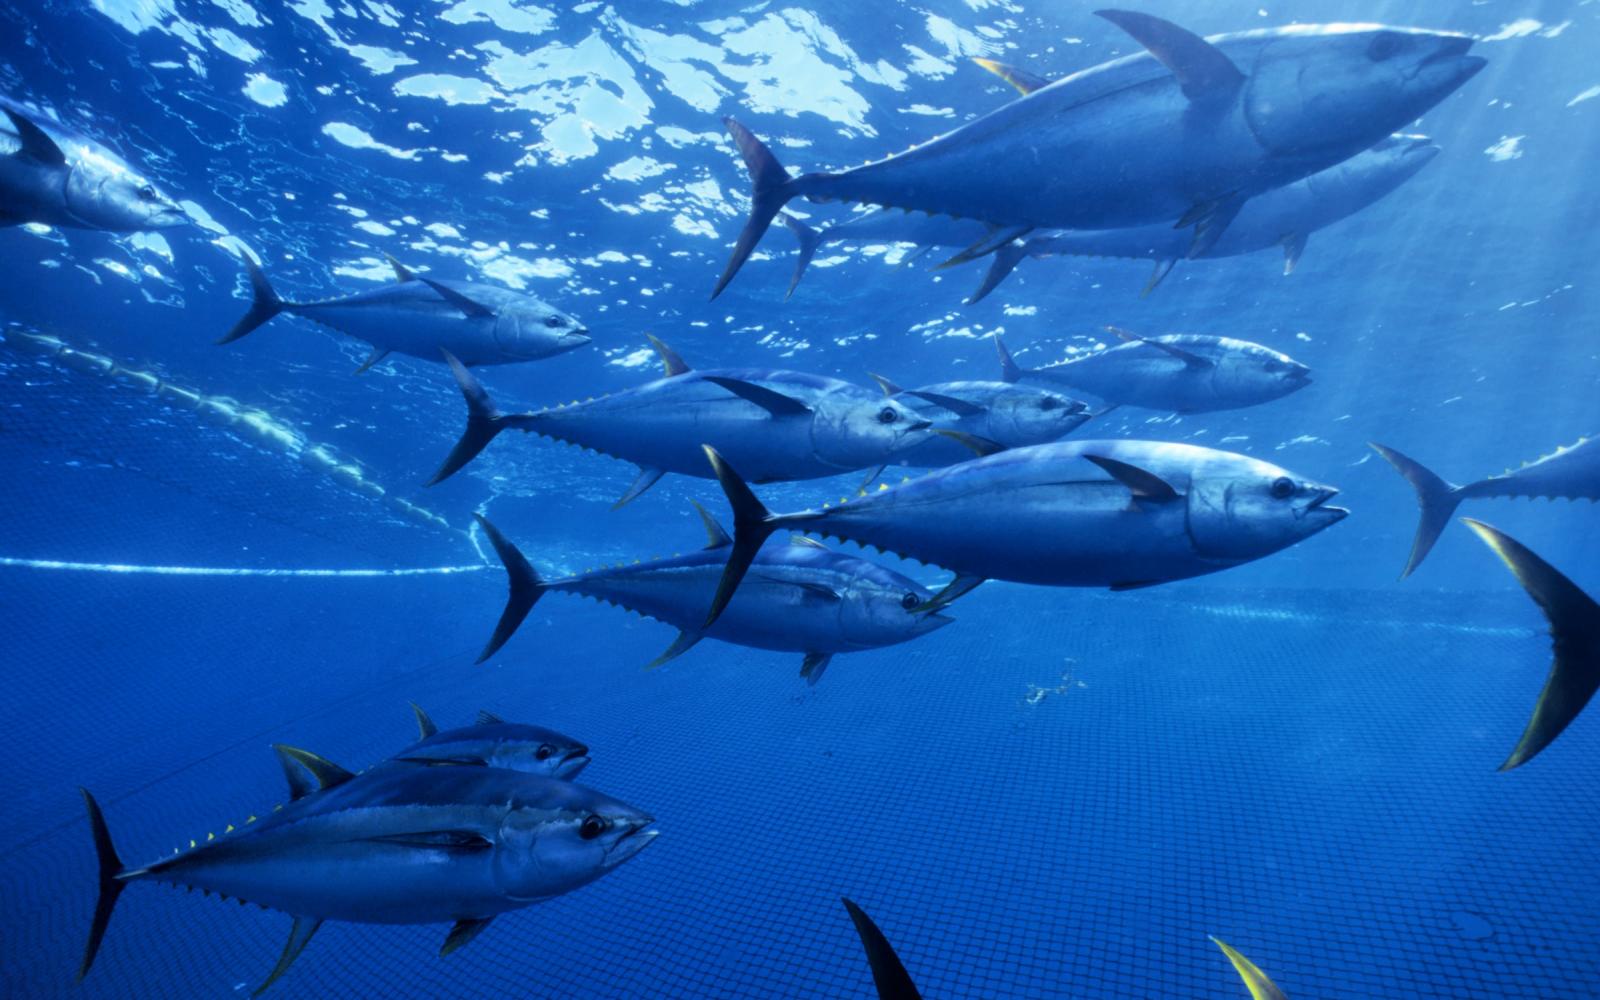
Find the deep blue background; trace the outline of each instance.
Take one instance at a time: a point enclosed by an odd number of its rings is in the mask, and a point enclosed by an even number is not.
[[[0,5],[0,88],[101,135],[214,220],[216,228],[146,240],[0,229],[0,317],[273,418],[360,463],[367,479],[463,528],[482,505],[543,565],[578,566],[698,545],[687,499],[720,502],[709,483],[670,478],[621,513],[606,510],[633,474],[623,463],[517,437],[438,489],[420,487],[460,428],[461,402],[441,369],[402,358],[354,378],[364,347],[286,318],[225,349],[211,343],[245,308],[238,265],[209,240],[243,239],[293,298],[368,287],[385,251],[441,276],[519,281],[590,324],[594,348],[484,376],[506,405],[551,403],[626,387],[656,373],[637,353],[653,331],[695,364],[778,364],[860,380],[870,369],[906,384],[993,374],[993,331],[1031,365],[1113,323],[1139,331],[1224,333],[1275,345],[1317,369],[1312,388],[1257,410],[1174,419],[1119,414],[1104,432],[1228,445],[1344,488],[1352,518],[1291,551],[1215,577],[1128,596],[987,586],[958,607],[959,624],[904,648],[842,658],[809,690],[789,658],[706,643],[662,672],[637,670],[670,642],[671,629],[567,598],[550,598],[490,667],[469,666],[502,598],[497,572],[376,579],[129,577],[0,567],[0,656],[10,683],[0,707],[12,804],[0,826],[0,971],[7,996],[66,993],[93,900],[92,857],[74,786],[94,788],[130,862],[279,801],[269,741],[287,740],[361,767],[409,739],[408,698],[457,723],[481,707],[574,732],[596,749],[586,781],[657,813],[665,833],[641,858],[580,893],[501,920],[469,949],[440,961],[441,928],[326,927],[273,995],[868,996],[869,978],[837,895],[850,894],[880,921],[929,995],[1232,997],[1243,993],[1206,933],[1230,939],[1296,996],[1581,997],[1600,993],[1593,718],[1519,773],[1497,776],[1549,662],[1538,615],[1478,542],[1453,527],[1415,578],[1395,583],[1416,521],[1411,491],[1364,443],[1389,442],[1459,482],[1504,469],[1600,429],[1597,259],[1600,99],[1574,100],[1599,84],[1600,13],[1578,3],[1147,4],[1202,33],[1299,21],[1380,20],[1475,31],[1490,67],[1416,125],[1446,150],[1400,193],[1313,238],[1296,274],[1283,279],[1277,254],[1183,265],[1147,300],[1139,262],[1031,261],[983,304],[960,305],[979,273],[893,268],[877,256],[819,263],[787,304],[790,238],[777,231],[721,300],[705,302],[743,211],[745,177],[715,119],[736,112],[797,169],[851,163],[925,138],[1012,96],[965,57],[986,54],[1057,75],[1130,49],[1087,5],[627,3],[573,6],[515,22],[492,2],[274,6],[161,1]],[[0,557],[238,568],[420,568],[478,563],[464,534],[414,525],[256,438],[139,387],[21,350],[15,332],[0,347]],[[220,995],[261,979],[275,960],[288,919],[145,886],[126,893],[85,996]],[[1469,504],[1599,591],[1600,534],[1591,504]],[[488,81],[484,104],[429,99],[423,73]],[[835,497],[855,480],[770,488],[775,507]],[[355,126],[413,158],[340,144],[328,124]],[[282,84],[285,103],[267,107],[242,92],[253,74]],[[634,181],[607,173],[643,155],[662,172]],[[379,48],[412,60],[380,74],[363,64]]]

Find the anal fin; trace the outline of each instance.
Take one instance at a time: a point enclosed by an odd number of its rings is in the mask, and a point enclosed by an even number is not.
[[[611,510],[616,510],[624,506],[644,493],[664,475],[664,469],[641,466],[638,474],[626,491],[612,506]]]
[[[492,922],[493,917],[475,919],[470,918],[458,920],[451,928],[440,951],[440,957],[447,956],[469,943]]]
[[[303,951],[322,923],[321,918],[299,916],[295,918],[283,950],[277,963],[267,979],[253,991],[252,996],[259,996],[287,972],[290,967]]]
[[[391,353],[391,349],[374,346],[370,354],[354,372],[357,375],[364,373],[380,362]]]
[[[818,682],[830,663],[833,653],[807,653],[803,660],[800,673],[809,685],[814,685]]]
[[[649,670],[657,668],[681,655],[695,645],[702,639],[703,635],[685,630],[680,630],[679,634],[664,652],[646,665],[645,669]]]

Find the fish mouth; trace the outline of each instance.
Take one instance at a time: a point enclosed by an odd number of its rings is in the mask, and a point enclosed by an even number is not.
[[[926,430],[933,427],[933,422],[929,420],[920,420],[908,425],[907,432],[914,432]]]
[[[1438,50],[1419,62],[1409,76],[1410,81],[1422,83],[1431,90],[1447,93],[1457,88],[1479,72],[1487,65],[1488,60],[1479,56],[1465,55],[1475,40],[1467,36],[1445,38]]]
[[[562,343],[572,348],[580,347],[591,343],[592,339],[586,327],[580,327],[563,334]]]
[[[587,747],[580,747],[567,754],[557,767],[556,772],[557,776],[564,779],[570,779],[576,777],[591,761]]]
[[[192,225],[198,227],[200,222],[189,216],[181,207],[175,206],[165,207],[150,217],[147,227],[154,229],[172,228]]]
[[[1301,518],[1313,517],[1319,524],[1319,528],[1324,528],[1342,520],[1351,512],[1345,508],[1328,505],[1327,501],[1338,495],[1340,490],[1330,487],[1319,487],[1317,496],[1301,509]]]
[[[630,822],[627,829],[617,836],[607,851],[606,860],[608,866],[615,866],[633,857],[645,848],[660,834],[654,826],[655,819],[649,816]]]

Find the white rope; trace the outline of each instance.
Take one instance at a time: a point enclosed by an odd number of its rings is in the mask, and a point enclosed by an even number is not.
[[[92,563],[20,558],[0,556],[0,567],[15,567],[32,569],[119,574],[226,577],[303,577],[326,578],[370,578],[471,573],[490,568],[483,564],[391,569],[245,568],[147,565],[111,563]]]

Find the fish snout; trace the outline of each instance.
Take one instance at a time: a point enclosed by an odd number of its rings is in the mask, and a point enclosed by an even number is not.
[[[572,347],[580,347],[593,342],[587,327],[579,325],[567,331],[563,336],[563,343],[568,344]]]
[[[606,862],[608,866],[615,866],[633,857],[650,844],[659,834],[659,830],[654,828],[655,818],[645,814],[634,818],[617,821],[622,830],[616,836],[606,854]]]
[[[1329,526],[1342,520],[1350,514],[1347,509],[1328,505],[1328,501],[1338,495],[1340,491],[1334,487],[1318,484],[1307,485],[1311,492],[1311,499],[1301,508],[1300,517],[1313,519],[1323,527]]]

